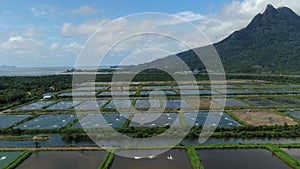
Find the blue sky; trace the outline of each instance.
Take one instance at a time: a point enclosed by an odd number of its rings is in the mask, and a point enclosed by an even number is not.
[[[94,32],[114,20],[130,14],[146,12],[160,12],[174,15],[192,23],[206,35],[212,43],[223,39],[234,31],[246,26],[257,13],[263,12],[267,4],[272,3],[275,7],[286,6],[292,8],[295,12],[299,14],[300,6],[292,0],[287,0],[283,1],[279,0],[212,0],[208,1],[190,0],[131,0],[127,1],[121,0],[79,0],[69,1],[47,0],[28,0],[24,1],[8,0],[2,0],[0,8],[0,65],[15,65],[21,67],[34,67],[73,66],[81,49],[83,48],[86,41]],[[110,56],[104,64],[116,65],[114,56]],[[172,24],[171,30],[181,30],[180,24]],[[122,58],[134,50],[133,49],[126,51],[122,51]],[[200,46],[204,44],[193,42],[192,36],[190,39],[193,44]],[[108,39],[114,39],[113,35],[119,32],[112,32]],[[131,64],[141,63],[143,59],[136,59],[141,60]],[[139,26],[145,23],[141,18]],[[149,58],[150,61],[158,57]],[[126,25],[124,29],[130,26]],[[123,31],[120,28],[119,33]],[[178,51],[174,50],[173,53]]]

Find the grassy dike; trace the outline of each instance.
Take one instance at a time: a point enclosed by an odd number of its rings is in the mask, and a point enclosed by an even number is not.
[[[29,157],[32,153],[33,152],[27,151],[26,151],[23,153],[14,160],[9,163],[5,166],[4,167],[3,169],[14,169]]]
[[[188,147],[185,147],[191,163],[194,169],[204,169],[204,167],[201,163],[200,157],[198,155],[194,147],[190,146],[186,146]]]
[[[290,155],[286,152],[281,149],[277,146],[271,146],[269,145],[265,147],[269,150],[275,155],[291,167],[297,169],[299,169],[300,167],[300,161],[297,160]]]
[[[113,152],[107,152],[103,160],[100,164],[98,168],[99,169],[109,169],[114,159],[114,150],[111,151]]]

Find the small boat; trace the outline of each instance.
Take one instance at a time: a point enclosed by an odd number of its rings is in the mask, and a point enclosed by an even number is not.
[[[148,156],[149,159],[151,159],[155,157],[153,154],[152,156]]]
[[[0,161],[4,160],[8,157],[5,156],[2,156],[0,159]]]
[[[166,159],[170,160],[174,160],[174,158],[170,155],[166,157],[168,158]]]
[[[140,159],[142,158],[142,157],[135,156],[134,159],[137,159],[135,160]]]

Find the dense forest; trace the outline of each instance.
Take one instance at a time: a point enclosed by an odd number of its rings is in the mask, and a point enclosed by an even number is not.
[[[42,94],[47,92],[58,91],[65,89],[71,88],[72,76],[68,75],[60,75],[58,76],[48,76],[26,77],[21,76],[13,77],[0,77],[0,111],[11,107],[17,105],[30,101],[40,99],[42,98]]]

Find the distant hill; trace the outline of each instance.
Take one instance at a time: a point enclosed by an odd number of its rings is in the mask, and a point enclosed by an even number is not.
[[[214,46],[218,52],[226,72],[235,73],[263,73],[286,74],[300,74],[300,17],[289,8],[283,7],[276,9],[271,5],[268,5],[264,13],[256,15],[249,25],[245,28],[235,32],[225,39],[220,42],[214,44]],[[202,48],[197,48],[192,51],[187,51],[176,54],[192,69],[204,69],[203,65],[195,55],[194,51],[202,53],[204,52],[206,47],[200,47]],[[159,59],[149,63],[138,65],[138,67],[145,67],[151,65],[155,65],[158,67],[172,67],[176,71],[180,70],[180,63],[176,60],[174,56],[169,56],[162,59]]]
[[[0,69],[9,69],[16,68],[16,66],[10,66],[4,65],[0,65]]]

